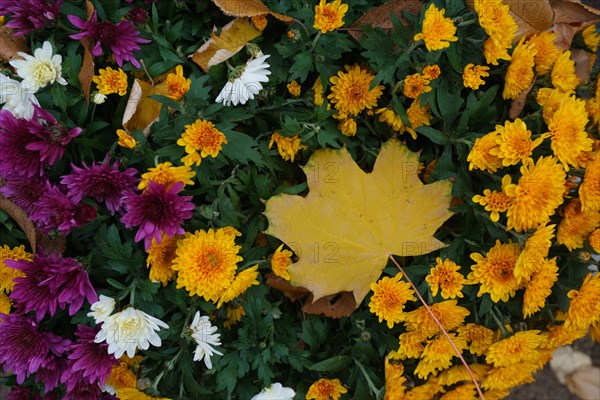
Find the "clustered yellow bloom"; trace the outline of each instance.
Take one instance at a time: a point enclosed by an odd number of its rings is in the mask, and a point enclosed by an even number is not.
[[[310,386],[306,395],[306,400],[338,400],[342,394],[347,393],[347,389],[342,385],[339,379],[326,379],[322,378],[315,382]]]
[[[386,107],[384,108],[377,109],[375,113],[379,115],[378,120],[387,124],[392,130],[401,134],[406,131],[406,127],[402,121],[399,115],[393,110]],[[413,137],[413,139],[416,139],[416,135],[411,134]]]
[[[341,0],[335,0],[331,3],[328,3],[324,0],[320,0],[319,4],[315,6],[315,17],[314,28],[324,34],[336,30],[344,25],[343,18],[348,10],[348,4],[341,4]]]
[[[464,296],[462,292],[463,285],[467,283],[463,275],[459,271],[461,267],[452,261],[447,259],[443,260],[438,256],[436,259],[436,266],[431,269],[429,274],[426,278],[426,280],[430,285],[432,293],[435,297],[441,288],[441,296],[445,299],[458,297],[463,298]]]
[[[527,89],[533,82],[535,77],[534,70],[535,63],[534,58],[538,51],[524,41],[523,37],[514,50],[511,58],[511,62],[506,72],[503,93],[502,95],[504,99],[516,99],[520,93]]]
[[[222,148],[222,144],[226,144],[227,140],[224,134],[215,127],[212,122],[203,120],[198,120],[190,125],[186,125],[181,138],[177,140],[177,144],[184,147],[187,154],[182,160],[186,166],[196,165],[200,165],[202,158],[211,157],[216,157]]]
[[[99,69],[99,75],[95,75],[92,79],[93,82],[97,84],[97,89],[101,94],[105,95],[117,93],[121,96],[125,95],[128,87],[127,76],[121,68],[114,70],[110,67],[106,67],[106,69]]]
[[[553,86],[563,92],[569,92],[574,91],[579,84],[580,81],[575,72],[575,64],[571,57],[571,51],[566,51],[559,55],[554,63],[551,73],[551,81]]]
[[[578,248],[582,248],[585,240],[596,228],[600,226],[600,212],[582,208],[581,202],[579,198],[573,198],[563,210],[564,215],[557,229],[557,243],[564,245],[571,251]]]
[[[516,165],[520,162],[532,161],[531,156],[534,149],[541,144],[544,138],[540,137],[535,140],[531,141],[531,131],[528,130],[526,125],[521,119],[517,118],[512,122],[506,121],[504,125],[496,125],[497,138],[496,141],[498,147],[490,150],[490,153],[502,160],[502,166]]]
[[[428,104],[425,104],[422,108],[420,105],[420,100],[417,96],[406,111],[408,118],[410,126],[407,126],[406,129],[411,135],[416,140],[416,133],[415,129],[422,126],[429,126],[432,119],[433,118],[430,112],[430,108]]]
[[[10,267],[4,262],[7,260],[16,260],[14,261],[22,260],[33,261],[33,254],[26,252],[24,246],[22,245],[11,248],[4,244],[0,249],[0,293],[4,292],[7,294],[13,290],[14,286],[14,279],[18,277],[23,277],[26,275],[21,271]]]
[[[501,301],[506,302],[514,295],[519,287],[519,282],[514,274],[514,270],[517,259],[521,250],[517,243],[510,243],[504,244],[497,240],[496,245],[489,250],[485,257],[479,253],[471,253],[470,258],[477,263],[471,266],[472,272],[469,273],[468,278],[471,283],[479,284],[479,290],[477,295],[480,297],[485,293],[489,293],[493,302],[497,302]]]
[[[398,273],[394,278],[386,277],[381,279],[376,283],[371,283],[370,287],[373,292],[369,305],[370,311],[379,317],[379,322],[386,321],[389,328],[391,329],[395,323],[401,322],[404,316],[403,310],[407,301],[416,301],[414,293],[410,287],[410,284],[401,280],[402,274]]]
[[[190,89],[191,81],[190,79],[186,79],[183,74],[183,69],[181,65],[178,65],[175,70],[175,73],[169,73],[166,78],[167,96],[173,100],[176,101],[180,100]]]
[[[254,26],[257,30],[262,31],[267,27],[268,21],[265,14],[261,14],[263,15],[259,15],[253,16],[251,17],[251,21]]]
[[[149,180],[165,186],[168,190],[175,182],[181,182],[185,185],[193,185],[194,181],[190,180],[197,174],[188,166],[175,166],[170,162],[159,163],[156,167],[149,168],[147,172],[141,175],[141,180],[138,187],[141,190],[147,189]]]
[[[283,250],[283,244],[281,244],[276,250],[271,259],[271,268],[274,274],[278,276],[287,280],[290,280],[290,276],[287,268],[292,262],[292,252],[288,250]]]
[[[428,65],[423,68],[422,74],[425,78],[430,80],[431,81],[436,79],[440,76],[441,72],[441,71],[440,67],[436,64],[432,64],[434,65]]]
[[[428,51],[434,51],[444,49],[450,46],[450,42],[454,42],[458,40],[456,33],[456,28],[452,19],[444,17],[445,9],[438,9],[432,2],[426,11],[422,25],[422,32],[414,36],[415,41],[423,40]]]
[[[287,86],[288,92],[294,97],[299,97],[301,93],[301,86],[294,80],[292,80]]]
[[[282,159],[286,161],[294,162],[295,157],[300,150],[308,148],[306,146],[301,144],[301,139],[298,134],[290,137],[285,137],[276,132],[274,132],[271,137],[269,145],[269,149],[272,148],[273,144],[277,145],[278,152]]]
[[[414,99],[425,93],[429,92],[433,89],[429,85],[430,81],[428,78],[420,74],[416,73],[408,76],[404,80],[403,93],[405,97]]]
[[[116,134],[117,132],[118,138],[118,145],[125,148],[134,149],[137,145],[137,141],[123,129],[117,129]]]
[[[477,195],[473,196],[472,201],[486,207],[485,210],[490,212],[490,219],[495,222],[498,222],[500,215],[499,213],[507,211],[510,204],[511,200],[503,191],[499,191],[487,189],[484,189],[483,195]]]
[[[315,81],[312,87],[313,93],[313,101],[315,105],[319,107],[322,106],[325,99],[324,96],[323,85],[321,80],[321,76],[319,75]]]
[[[375,77],[374,75],[357,65],[351,66],[345,65],[346,72],[339,71],[337,75],[330,78],[330,82],[332,83],[331,92],[328,97],[336,110],[349,116],[356,116],[365,109],[370,109],[376,106],[378,98],[382,95],[383,85],[377,85],[373,88],[369,89],[371,84]]]
[[[544,31],[529,38],[528,43],[530,47],[536,50],[536,53],[534,59],[537,74],[541,76],[545,75],[552,70],[552,67],[559,56],[561,52],[556,45],[555,41],[558,35],[552,31]]]
[[[486,66],[477,65],[470,63],[464,67],[462,76],[463,80],[463,85],[474,90],[478,90],[481,85],[485,85],[485,81],[481,78],[485,77],[489,76],[488,70],[490,68]]]
[[[544,258],[537,266],[536,270],[526,283],[523,301],[523,316],[526,318],[542,309],[544,306],[553,286],[558,279],[558,267],[556,264],[556,257],[549,260]]]
[[[177,241],[183,237],[183,235],[173,235],[172,237],[162,234],[161,241],[159,244],[154,237],[150,246],[147,251],[147,266],[150,270],[149,279],[154,282],[159,282],[164,286],[174,279],[176,272],[172,269],[173,261],[176,257]]]
[[[600,152],[595,152],[593,160],[586,166],[586,171],[581,185],[579,188],[579,195],[583,210],[592,212],[596,212],[600,211]]]
[[[510,60],[511,56],[507,52],[512,46],[512,42],[516,35],[518,28],[516,23],[509,12],[509,7],[500,0],[474,0],[474,7],[478,17],[479,23],[489,37],[484,43],[484,56],[488,64],[498,65],[498,60]]]

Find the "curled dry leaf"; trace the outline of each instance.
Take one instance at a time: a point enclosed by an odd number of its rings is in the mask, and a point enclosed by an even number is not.
[[[550,366],[560,382],[564,384],[567,376],[582,368],[591,366],[592,362],[591,357],[580,351],[574,350],[572,346],[562,346],[553,352],[553,357],[550,362]]]
[[[290,23],[295,20],[291,17],[278,13],[271,12],[267,6],[259,0],[212,0],[214,4],[218,6],[224,14],[237,17],[249,17],[269,14],[282,21]]]
[[[523,110],[526,104],[527,97],[534,85],[535,80],[530,86],[520,93],[514,101],[512,101],[509,111],[509,117],[512,121],[519,116]]]
[[[81,69],[78,77],[82,91],[85,97],[87,103],[89,103],[91,86],[94,74],[94,58],[92,54],[94,43],[92,39],[88,37],[80,39],[80,42],[84,48],[84,54]],[[86,11],[87,19],[89,22],[94,12],[94,7],[90,0],[86,0]]]
[[[553,3],[555,14],[554,24],[551,30],[557,32],[558,36],[555,42],[560,49],[567,50],[571,47],[571,43],[576,33],[584,29],[588,26],[600,21],[600,10],[576,1],[564,1],[558,0]]]
[[[31,246],[31,250],[35,252],[37,243],[36,238],[36,231],[35,227],[33,223],[29,218],[26,212],[9,199],[0,194],[0,210],[5,212],[18,224],[21,229],[25,234]]]
[[[600,399],[600,367],[594,366],[587,366],[577,370],[566,377],[566,384],[569,390],[579,398],[583,400],[595,400]]]
[[[259,36],[262,33],[254,27],[249,18],[236,18],[221,29],[219,35],[213,32],[210,39],[205,43],[191,56],[192,60],[202,68],[204,72],[208,72],[209,68],[227,60],[241,50],[245,44]]]
[[[370,290],[370,284],[379,278],[390,254],[402,256],[414,256],[428,253],[446,246],[432,235],[452,214],[448,209],[451,198],[451,182],[447,180],[424,185],[418,177],[418,154],[412,152],[395,138],[383,144],[372,173],[366,173],[356,164],[346,149],[316,151],[303,169],[307,177],[309,192],[306,197],[282,194],[270,198],[266,203],[265,214],[270,222],[266,233],[283,240],[298,255],[298,261],[288,266],[292,285],[304,287],[311,291],[316,302],[322,298],[347,292],[353,295],[355,307],[359,305]],[[337,300],[348,304],[347,298]]]
[[[27,41],[24,36],[18,36],[14,35],[14,30],[5,25],[0,27],[0,59],[7,62],[11,60],[23,58],[16,53],[20,52],[29,53],[29,50],[27,46]]]
[[[371,9],[362,16],[348,29],[349,33],[355,40],[359,41],[362,34],[361,26],[366,25],[373,27],[377,27],[386,30],[391,30],[393,26],[391,14],[395,14],[404,25],[408,25],[408,22],[403,15],[403,12],[407,12],[413,14],[419,14],[425,4],[417,0],[394,0],[377,7]]]
[[[159,117],[162,105],[161,103],[149,97],[152,95],[167,95],[166,80],[156,85],[152,85],[149,83],[136,78],[132,86],[127,104],[124,112],[122,122],[125,129],[130,132],[136,129],[142,130],[147,137],[151,126]]]

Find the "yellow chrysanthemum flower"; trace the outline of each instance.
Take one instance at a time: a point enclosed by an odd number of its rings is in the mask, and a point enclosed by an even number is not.
[[[546,222],[564,200],[563,195],[565,184],[566,173],[555,157],[540,157],[535,164],[527,163],[520,168],[521,176],[517,184],[507,184],[504,188],[505,193],[513,199],[507,211],[507,229],[513,229],[519,232],[530,230]]]
[[[260,284],[257,278],[258,276],[258,263],[252,267],[244,270],[238,273],[233,280],[220,297],[217,305],[217,309],[221,307],[223,303],[227,303],[246,292],[251,286]]]
[[[119,361],[119,364],[112,367],[110,374],[106,382],[106,384],[117,390],[123,388],[135,388],[137,381],[137,377],[134,372],[130,368],[129,362],[123,360],[123,356]]]
[[[600,44],[600,35],[597,31],[596,25],[594,24],[588,27],[582,31],[582,37],[586,46],[590,49],[592,53],[596,53]]]
[[[202,120],[198,120],[190,125],[186,125],[181,138],[176,141],[178,145],[184,147],[187,154],[182,160],[186,166],[196,165],[200,165],[201,159],[210,156],[215,158],[222,148],[222,144],[228,143],[225,135],[216,128],[212,122]]]
[[[4,314],[8,315],[10,313],[11,307],[11,302],[8,296],[8,295],[1,291],[0,292],[0,314]],[[2,319],[0,316],[0,321],[1,323]]]
[[[556,258],[545,260],[544,261],[539,268],[531,277],[526,285],[523,302],[523,313],[525,319],[537,312],[544,307],[547,297],[551,294],[553,285],[558,279],[558,268],[556,264]]]
[[[545,75],[551,71],[554,64],[561,52],[556,45],[555,41],[558,35],[552,31],[545,31],[537,34],[528,39],[529,45],[537,51],[534,59],[537,74],[541,76]]]
[[[383,85],[376,85],[373,89],[369,90],[371,84],[375,76],[356,64],[352,66],[347,65],[344,67],[347,72],[339,71],[337,75],[330,78],[330,82],[334,85],[331,88],[331,93],[328,97],[334,105],[337,110],[349,116],[355,116],[365,109],[370,109],[376,106],[378,98],[382,95]]]
[[[391,329],[395,323],[402,321],[404,307],[407,301],[417,301],[410,284],[401,280],[402,274],[398,273],[394,278],[386,277],[381,279],[376,283],[371,283],[370,288],[374,292],[369,303],[370,311],[379,317],[379,322],[386,321],[388,327]]]
[[[498,59],[510,60],[511,58],[507,50],[511,48],[513,39],[515,38],[518,27],[516,23],[509,12],[509,7],[503,4],[502,0],[474,0],[474,8],[477,14],[480,25],[490,37],[484,42],[484,56],[488,64],[498,65]]]
[[[403,360],[407,358],[420,358],[422,353],[424,349],[424,344],[423,344],[426,340],[426,336],[420,331],[410,331],[404,333],[400,335],[399,340],[399,347],[397,353],[398,357]]]
[[[538,92],[536,98],[536,102],[543,107],[543,111],[542,115],[545,123],[549,125],[555,112],[556,112],[565,99],[568,99],[572,93],[571,92],[567,93],[563,92],[558,89],[546,88],[541,88]]]
[[[445,299],[458,297],[463,298],[464,296],[462,292],[463,285],[467,283],[464,277],[459,271],[461,267],[452,261],[447,259],[443,260],[437,256],[436,261],[436,266],[431,269],[426,279],[430,286],[433,296],[437,295],[439,289],[441,289],[441,296]]]
[[[323,104],[324,100],[324,96],[323,85],[321,80],[321,76],[319,75],[315,81],[312,87],[313,93],[313,101],[315,105],[319,107]]]
[[[281,158],[285,161],[289,161],[294,162],[297,153],[301,150],[307,148],[305,145],[301,144],[301,139],[299,135],[295,135],[290,137],[285,137],[281,135],[277,132],[274,132],[271,137],[269,144],[269,149],[272,149],[273,143],[277,145],[278,152]]]
[[[442,371],[450,367],[453,363],[449,360],[439,360],[433,361],[426,359],[421,359],[415,368],[414,373],[418,378],[423,379],[427,379],[428,376],[432,374],[435,375],[440,371]]]
[[[99,75],[95,75],[92,79],[93,82],[97,84],[97,89],[101,94],[106,95],[114,93],[118,93],[122,97],[126,94],[128,86],[127,80],[127,76],[121,68],[114,70],[110,67],[106,67],[106,69],[99,69]]]
[[[306,395],[306,399],[309,400],[313,399],[316,400],[338,400],[342,394],[347,393],[347,389],[342,385],[339,379],[319,379],[310,386],[308,391]]]
[[[159,163],[156,167],[149,168],[147,172],[141,175],[141,180],[138,186],[138,189],[143,190],[147,188],[149,180],[165,186],[168,190],[175,182],[181,182],[185,185],[192,185],[195,183],[191,180],[196,174],[196,172],[191,170],[190,166],[175,166],[170,162]]]
[[[511,200],[503,191],[492,191],[489,189],[484,189],[483,195],[477,195],[473,196],[472,201],[486,207],[485,210],[490,212],[490,219],[495,222],[498,222],[500,215],[499,213],[507,211],[508,207],[510,206]]]
[[[387,108],[381,108],[377,109],[375,113],[379,116],[378,120],[387,124],[392,130],[401,134],[405,132],[406,128],[399,115],[391,109]],[[412,138],[416,139],[416,135]]]
[[[585,240],[600,224],[600,211],[583,210],[579,199],[574,197],[564,209],[564,215],[558,227],[556,236],[558,244],[564,245],[571,251],[578,248],[582,248]]]
[[[502,160],[490,153],[491,150],[498,147],[497,140],[499,136],[498,131],[493,131],[480,138],[477,138],[467,157],[467,161],[469,162],[469,170],[477,169],[491,173],[495,173],[500,168],[502,168]]]
[[[422,76],[431,81],[436,79],[440,76],[441,72],[441,71],[440,67],[436,64],[432,64],[434,65],[428,65],[423,68],[422,72]]]
[[[175,101],[179,100],[189,91],[191,83],[191,79],[186,79],[183,74],[183,67],[179,64],[175,69],[175,73],[169,73],[166,78],[165,82],[167,90],[167,97],[168,97]]]
[[[422,108],[420,105],[420,100],[418,97],[414,99],[409,108],[406,110],[410,126],[406,128],[413,138],[416,139],[416,133],[415,129],[422,126],[429,126],[432,119],[433,118],[430,112],[430,108],[428,104],[425,104]]]
[[[216,230],[211,229],[207,231],[201,230],[194,233],[186,233],[185,238],[178,242],[177,256],[173,263],[173,269],[178,271],[177,288],[185,287],[191,296],[197,295],[213,302],[217,302],[226,289],[230,286],[234,278],[237,263],[243,259],[238,254],[240,246],[235,245],[235,235],[228,232],[224,229],[220,228]]]
[[[121,400],[171,400],[168,398],[151,396],[140,390],[136,388],[123,388],[121,389],[117,389],[117,397]]]
[[[460,364],[461,365],[456,365],[442,372],[436,377],[436,381],[440,384],[446,386],[450,386],[463,381],[471,381],[471,378],[467,370],[464,365]],[[492,367],[486,364],[479,364],[477,363],[468,365],[477,381],[481,381]]]
[[[240,321],[242,317],[246,315],[243,305],[239,304],[234,306],[226,306],[226,321],[224,321],[223,326],[228,329],[229,329]]]
[[[533,49],[530,45],[524,43],[524,38],[523,37],[512,53],[511,62],[506,72],[505,79],[505,83],[502,95],[504,99],[516,99],[518,95],[531,85],[535,77],[534,70],[535,63],[534,58],[538,50]]]
[[[510,60],[511,57],[508,51],[512,46],[512,41],[507,37],[501,37],[497,38],[491,37],[484,42],[484,53],[483,53],[487,63],[493,65],[499,65],[498,60]]]
[[[583,328],[587,329],[590,325],[600,321],[600,274],[593,275],[589,273],[584,280],[583,284],[579,290],[572,290],[568,292],[568,297],[571,299],[567,313],[567,317],[565,321],[565,327],[571,329]]]
[[[426,11],[422,25],[422,31],[413,37],[415,41],[423,40],[428,51],[434,51],[444,49],[450,46],[450,42],[454,42],[458,40],[457,36],[455,35],[457,30],[452,19],[444,17],[445,9],[438,9],[432,2]]]
[[[12,248],[4,244],[0,249],[0,292],[10,293],[14,287],[14,279],[18,277],[23,277],[26,275],[19,270],[10,267],[6,265],[5,260],[16,260],[14,261],[22,260],[33,261],[33,255],[25,251],[24,245],[22,245]]]
[[[523,362],[532,362],[540,355],[537,349],[544,338],[539,335],[540,330],[528,330],[518,332],[511,336],[497,342],[490,346],[486,358],[487,364],[492,364],[496,367],[504,367]]]
[[[161,243],[157,243],[155,238],[152,239],[152,243],[147,252],[148,254],[146,262],[147,266],[150,270],[149,277],[152,282],[159,282],[165,287],[169,282],[175,278],[176,272],[172,269],[173,261],[176,257],[177,241],[183,237],[183,235],[173,235],[171,238],[164,234],[162,236]]]
[[[477,296],[481,297],[484,293],[489,293],[493,302],[508,301],[510,297],[514,296],[519,286],[518,281],[514,274],[514,269],[517,258],[520,252],[520,246],[516,243],[510,243],[504,244],[497,240],[495,246],[490,249],[485,257],[479,253],[473,253],[469,256],[477,263],[471,266],[472,272],[469,273],[468,278],[472,283],[476,283],[480,285]]]
[[[251,17],[251,21],[255,28],[260,31],[264,31],[268,23],[268,21],[265,14],[261,14],[263,15],[256,15]]]
[[[457,305],[457,300],[448,300],[441,302],[432,304],[429,308],[447,332],[452,330],[463,324],[464,320],[471,313],[465,308]],[[406,328],[410,331],[420,331],[425,337],[431,337],[442,332],[427,309],[423,306],[405,314],[404,321]]]
[[[465,325],[457,328],[460,337],[464,338],[469,343],[469,351],[476,356],[480,356],[487,353],[488,350],[494,340],[494,332],[486,327],[472,323],[469,323]]]
[[[586,100],[586,110],[588,113],[589,118],[591,119],[594,125],[598,126],[599,129],[600,127],[600,101],[599,101],[595,98],[591,98]]]
[[[435,398],[436,394],[444,390],[444,389],[441,385],[434,381],[430,382],[429,381],[421,385],[413,387],[410,391],[407,392],[402,400],[417,400],[430,399]]]
[[[535,364],[526,362],[524,363],[519,363],[504,367],[498,367],[491,369],[482,383],[482,388],[487,389],[506,390],[526,383],[530,383],[534,381],[533,374],[537,368]]]
[[[338,128],[341,132],[343,134],[346,136],[351,137],[356,135],[357,131],[357,124],[354,118],[347,118],[342,120],[341,120],[339,124],[338,123]]]
[[[421,356],[422,360],[434,364],[438,362],[441,364],[446,365],[451,359],[457,355],[450,341],[446,337],[445,335],[439,335],[428,341]],[[461,354],[468,347],[464,338],[459,336],[455,333],[448,333],[448,336]]]
[[[404,376],[404,365],[393,358],[390,362],[390,356],[386,356],[384,361],[385,381],[385,391],[384,400],[400,400],[404,397],[405,389],[404,383],[406,382],[406,378]]]
[[[551,81],[553,86],[564,92],[574,91],[579,84],[580,81],[575,72],[575,64],[573,60],[571,60],[571,51],[565,51],[556,60],[552,69],[551,76]]]
[[[433,89],[429,86],[430,80],[424,76],[420,74],[416,73],[411,75],[406,76],[403,82],[403,93],[405,97],[409,98],[414,99],[420,96],[421,94],[426,93]]]
[[[520,253],[515,266],[514,273],[519,282],[525,282],[529,280],[533,273],[539,270],[546,261],[545,260],[550,249],[556,225],[545,225],[545,224],[538,227],[534,233],[528,238],[521,253]]]
[[[287,268],[292,262],[292,252],[288,250],[283,250],[283,244],[281,244],[274,253],[271,258],[271,268],[274,274],[286,280],[290,281],[290,276]]]
[[[584,337],[587,333],[587,326],[584,328],[578,328],[572,325],[568,328],[563,324],[559,325],[552,325],[548,326],[548,331],[545,331],[541,334],[545,337],[540,345],[540,350],[547,351],[553,351],[559,347],[572,344],[574,341]]]
[[[593,251],[599,254],[600,254],[600,228],[597,228],[599,229],[595,229],[588,237],[588,240],[589,244]]]
[[[548,126],[549,131],[547,135],[551,137],[551,148],[568,172],[570,166],[577,168],[582,167],[576,158],[584,152],[588,152],[592,150],[593,139],[589,138],[585,128],[588,122],[588,118],[584,101],[571,96],[563,100],[556,111],[553,115]]]
[[[534,149],[542,143],[543,137],[531,140],[531,132],[523,121],[517,117],[513,122],[509,121],[505,122],[504,126],[500,125],[496,125],[496,130],[500,136],[496,140],[498,147],[489,151],[494,155],[502,160],[502,166],[508,166],[513,165],[530,160]]]
[[[293,80],[288,84],[287,85],[287,89],[291,96],[295,97],[299,97],[301,93],[301,86],[294,80]]]
[[[134,149],[137,145],[137,141],[123,129],[117,129],[116,134],[117,132],[118,138],[118,145],[125,148]]]
[[[579,188],[579,194],[582,206],[582,209],[592,211],[600,211],[600,152],[595,152],[593,160],[586,166],[586,169],[582,184]]]
[[[335,0],[331,3],[326,3],[325,0],[320,0],[319,4],[315,6],[315,17],[314,28],[324,34],[335,30],[343,26],[344,24],[343,18],[348,10],[348,4],[341,4],[341,0]]]
[[[464,67],[462,76],[463,82],[463,86],[476,90],[482,85],[485,85],[485,81],[481,78],[489,76],[489,67],[485,66],[477,65],[470,63]]]
[[[455,387],[454,389],[447,392],[438,399],[440,400],[457,400],[476,399],[478,398],[476,389],[474,384],[466,384]]]
[[[597,343],[600,343],[600,322],[598,322],[596,323],[591,325],[589,330],[590,336],[593,341]]]

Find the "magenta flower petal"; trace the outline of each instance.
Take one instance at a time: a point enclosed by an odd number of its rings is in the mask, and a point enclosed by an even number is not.
[[[51,0],[2,0],[0,3],[0,15],[6,15],[10,16],[10,20],[6,25],[15,30],[15,35],[24,35],[36,30],[42,29],[56,20],[59,14],[59,8],[64,0],[49,1]]]

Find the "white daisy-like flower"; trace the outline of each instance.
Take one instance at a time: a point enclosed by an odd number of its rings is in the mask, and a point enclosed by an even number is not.
[[[8,63],[14,67],[17,74],[26,82],[38,88],[42,88],[51,83],[57,82],[65,86],[68,82],[62,76],[62,57],[57,54],[53,54],[53,50],[49,41],[45,41],[41,48],[35,49],[33,56],[22,52],[16,53],[25,59],[12,60]]]
[[[218,355],[222,355],[224,354],[214,349],[212,346],[221,346],[220,338],[220,334],[217,333],[217,327],[211,324],[208,316],[200,316],[200,312],[197,311],[190,327],[192,333],[192,337],[198,345],[195,351],[193,360],[198,361],[204,358],[205,365],[208,369],[212,368],[211,358],[214,354]]]
[[[92,97],[91,95],[92,102],[99,105],[99,104],[103,104],[106,101],[107,97],[107,96],[101,93],[96,91],[97,92],[93,92]]]
[[[19,82],[8,77],[0,73],[0,103],[4,103],[2,109],[9,110],[16,118],[31,119],[35,110],[33,105],[40,105],[34,94],[37,89],[26,82]]]
[[[264,388],[260,393],[254,396],[251,400],[293,400],[296,392],[292,389],[287,387],[283,387],[281,383],[276,382],[272,384],[272,386],[268,388]]]
[[[91,305],[91,311],[86,316],[93,317],[96,323],[101,323],[105,321],[110,315],[114,310],[116,302],[113,298],[104,295],[100,295],[99,300]]]
[[[249,99],[253,99],[256,94],[258,94],[263,87],[261,82],[268,82],[268,77],[271,73],[269,70],[270,65],[264,61],[271,55],[264,55],[260,52],[257,57],[249,61],[238,70],[234,72],[234,76],[230,78],[216,99],[216,103],[222,103],[226,106],[234,105],[235,106],[245,104]]]
[[[168,329],[168,325],[160,320],[132,307],[129,307],[122,311],[112,315],[105,319],[100,331],[96,334],[95,343],[107,342],[108,346],[108,354],[114,354],[115,358],[119,358],[126,352],[129,358],[134,357],[138,348],[144,350],[148,349],[150,344],[157,347],[161,346],[161,340],[157,333],[162,328]]]

